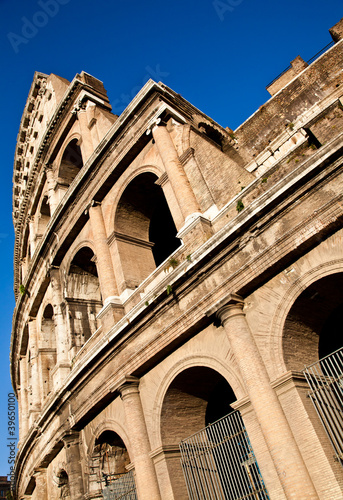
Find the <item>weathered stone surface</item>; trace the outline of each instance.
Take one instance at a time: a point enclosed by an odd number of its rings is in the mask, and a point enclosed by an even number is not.
[[[102,498],[102,489],[111,479],[133,471],[139,499],[188,499],[180,464],[179,442],[235,408],[241,413],[271,500],[300,499],[341,500],[343,493],[343,473],[323,427],[307,395],[308,387],[301,368],[342,346],[341,331],[343,296],[343,89],[341,21],[330,30],[336,44],[309,66],[296,57],[289,72],[274,84],[272,98],[235,131],[222,128],[168,87],[150,80],[120,120],[113,114],[102,82],[83,72],[70,83],[55,75],[35,74],[20,128],[15,161],[13,207],[15,230],[15,276],[16,298],[11,346],[12,381],[19,401],[20,439],[16,467],[18,499]],[[29,133],[33,151],[26,148]],[[45,110],[45,116],[34,113],[37,108]]]

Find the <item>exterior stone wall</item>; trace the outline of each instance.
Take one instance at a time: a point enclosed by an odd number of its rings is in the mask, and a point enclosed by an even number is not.
[[[103,83],[83,72],[70,83],[53,75],[36,74],[19,131],[14,193],[16,306],[14,313],[11,352],[12,382],[19,400],[20,436],[16,466],[16,499],[46,500],[102,498],[102,487],[113,478],[133,470],[139,500],[189,498],[180,463],[179,442],[235,409],[240,412],[271,500],[300,499],[341,500],[343,492],[343,472],[323,427],[307,395],[309,388],[301,370],[338,344],[334,336],[343,302],[342,205],[343,170],[342,51],[339,22],[334,28],[336,44],[311,65],[296,70],[291,80],[279,80],[276,94],[236,131],[222,128],[165,85],[149,80],[124,116],[113,116]],[[22,150],[21,139],[27,131],[31,113],[46,100],[50,104],[33,152]],[[29,172],[24,171],[22,159],[33,156]]]

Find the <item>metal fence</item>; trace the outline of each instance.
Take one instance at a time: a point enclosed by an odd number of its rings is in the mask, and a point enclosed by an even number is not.
[[[136,489],[134,478],[133,471],[120,475],[105,475],[105,485],[102,491],[104,500],[137,500]]]
[[[187,486],[189,498],[193,500],[265,500],[269,498],[250,443],[244,424],[239,412],[235,411],[188,438],[180,442],[181,463]]]
[[[338,460],[343,466],[343,348],[342,348],[313,364],[307,367],[303,371],[311,390],[309,396],[312,401],[322,423],[335,451]]]

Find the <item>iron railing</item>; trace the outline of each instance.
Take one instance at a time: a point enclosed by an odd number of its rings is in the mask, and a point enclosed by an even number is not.
[[[189,498],[193,500],[265,500],[269,498],[248,437],[244,424],[239,412],[235,411],[188,438],[180,442],[181,463],[187,486]]]
[[[102,490],[104,500],[137,500],[136,489],[133,471],[123,474],[117,474],[105,475],[104,479],[105,485]]]
[[[308,65],[309,65],[322,55],[325,52],[334,45],[335,42],[333,40],[330,42],[318,52],[308,60],[306,61]],[[266,85],[266,89],[272,85],[274,83],[283,75],[292,68],[291,64],[286,68],[276,77],[269,83]]]
[[[305,368],[303,372],[310,387],[309,397],[313,403],[316,410],[327,434],[335,451],[336,457],[343,466],[343,348],[342,348],[327,356],[315,363]]]

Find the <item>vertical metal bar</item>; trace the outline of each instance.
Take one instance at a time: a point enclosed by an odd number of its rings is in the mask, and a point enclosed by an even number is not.
[[[261,500],[269,498],[261,476],[240,413],[236,411],[219,420],[180,443],[181,461],[190,500]]]
[[[334,353],[305,368],[303,371],[310,388],[309,395],[339,460],[342,461],[343,453],[343,440],[342,436],[343,424],[343,388],[342,384],[343,376],[343,347]]]

